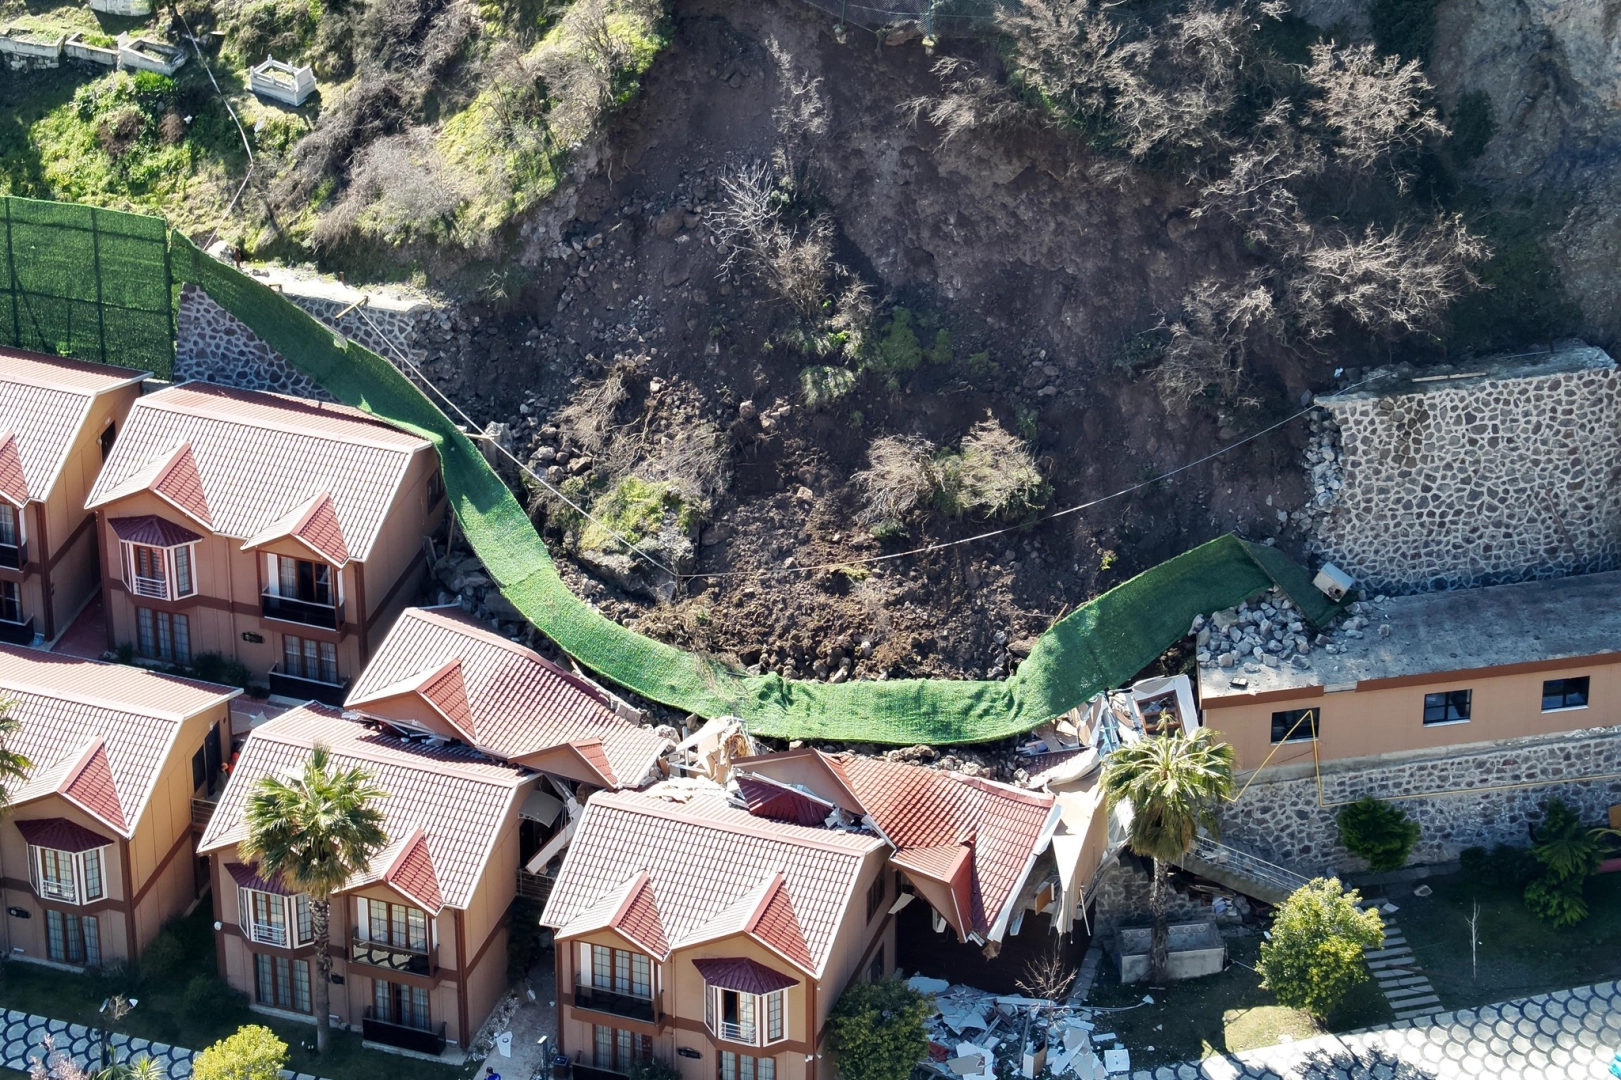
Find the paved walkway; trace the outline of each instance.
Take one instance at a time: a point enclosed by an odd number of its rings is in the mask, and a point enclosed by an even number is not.
[[[13,1010],[2,1010],[0,1014],[0,1066],[28,1074],[32,1061],[46,1057],[46,1039],[50,1038],[52,1062],[68,1055],[85,1066],[99,1058],[100,1036],[96,1029]],[[195,1051],[115,1033],[107,1037],[112,1059],[123,1062],[150,1056],[161,1065],[168,1080],[187,1080],[191,1075]],[[313,1076],[284,1071],[282,1076],[288,1080],[319,1080]]]
[[[1368,966],[1398,1020],[1407,1020],[1442,1012],[1442,1007],[1433,987],[1417,966],[1414,954],[1392,915],[1382,914],[1385,936],[1379,948],[1363,950]],[[1364,907],[1385,907],[1389,901],[1378,899],[1365,902]]]
[[[1133,1080],[1480,1080],[1608,1080],[1607,1065],[1621,1045],[1621,984],[1611,982],[1483,1007],[1410,1020],[1353,1034],[1323,1037],[1204,1061],[1135,1071]]]

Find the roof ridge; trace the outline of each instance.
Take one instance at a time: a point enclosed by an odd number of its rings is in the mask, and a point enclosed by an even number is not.
[[[263,417],[234,415],[223,415],[213,410],[185,406],[172,400],[172,391],[188,388],[205,398],[219,398],[195,387],[214,385],[195,380],[173,386],[138,400],[135,406],[187,416],[197,416],[223,423],[276,431],[329,441],[364,446],[405,454],[415,454],[416,450],[379,440],[370,440],[359,437],[347,438],[335,434],[289,424],[274,423]],[[368,413],[324,412],[324,417],[363,426],[374,426],[407,438],[417,439],[425,446],[432,447],[429,441],[396,428]],[[271,402],[256,402],[243,397],[228,398],[245,404],[296,412],[303,399],[289,398],[262,391],[246,391],[253,394],[271,397]]]
[[[600,793],[592,798],[611,808],[713,829],[717,831],[739,833],[792,845],[807,847],[860,858],[863,854],[832,840],[814,836],[784,835],[781,830],[801,830],[847,836],[856,835],[875,844],[883,844],[881,838],[779,822],[775,828],[761,825],[761,820],[748,815],[747,820],[725,821],[695,813],[685,813],[681,810],[686,804],[671,803],[670,807],[650,805],[650,801],[659,798],[639,791],[620,790]]]
[[[462,764],[501,771],[501,776],[507,776],[507,769],[511,769],[510,780],[501,780],[492,776],[455,773],[455,778],[487,784],[493,787],[508,788],[520,786],[528,780],[520,768],[493,761],[468,760],[459,762],[442,760],[420,761],[411,760],[408,750],[399,750],[400,757],[386,756],[389,750],[380,750],[376,756],[356,751],[354,744],[337,747],[322,743],[333,756],[350,757],[378,764],[393,765],[415,771],[444,775],[443,771],[433,767]],[[253,730],[250,736],[294,748],[310,750],[320,739],[304,739],[283,731],[271,731],[271,727],[283,717],[279,717],[267,724]],[[345,723],[359,723],[346,718]]]
[[[497,647],[523,660],[535,663],[561,677],[611,710],[610,696],[603,688],[557,664],[529,648],[495,633],[471,620],[439,614],[439,607],[412,606],[405,609],[401,617],[411,617],[429,625],[439,624],[440,628],[447,631],[467,633],[490,647]],[[444,605],[459,612],[460,608],[453,605]]]
[[[42,686],[11,679],[0,672],[0,690],[32,694],[42,697],[73,702],[78,704],[107,709],[176,723],[180,723],[201,711],[186,713],[163,711],[126,701],[119,701],[68,690]],[[231,687],[228,693],[218,695],[219,698],[228,700],[242,694],[242,689]],[[90,662],[112,667],[125,666],[87,659]],[[199,687],[209,685],[192,680],[185,680]],[[149,673],[157,677],[170,678],[157,673]]]

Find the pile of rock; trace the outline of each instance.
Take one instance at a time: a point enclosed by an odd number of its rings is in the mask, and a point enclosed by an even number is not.
[[[1356,601],[1347,607],[1337,623],[1317,633],[1290,599],[1275,587],[1261,597],[1207,617],[1196,617],[1190,631],[1195,637],[1197,662],[1201,668],[1242,668],[1251,673],[1287,665],[1300,670],[1311,669],[1314,649],[1331,656],[1341,652],[1347,641],[1373,634],[1390,635],[1389,614],[1380,610],[1388,601],[1382,594],[1369,601]]]
[[[1305,456],[1310,496],[1303,507],[1286,516],[1298,527],[1312,533],[1319,520],[1328,515],[1336,503],[1345,479],[1345,457],[1339,424],[1327,409],[1318,409],[1311,412],[1310,431]]]
[[[497,588],[476,555],[461,551],[452,551],[436,559],[433,569],[436,578],[446,591],[440,593],[437,602],[442,605],[455,604],[512,641],[529,637],[529,625],[521,613]]]

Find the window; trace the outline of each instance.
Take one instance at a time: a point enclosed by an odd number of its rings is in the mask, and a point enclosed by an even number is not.
[[[436,468],[428,477],[425,489],[426,501],[426,508],[431,511],[438,503],[444,494],[444,487],[443,478]]]
[[[310,1014],[312,1008],[309,962],[264,954],[254,954],[257,1000],[260,1005]]]
[[[867,920],[870,922],[884,907],[884,903],[886,896],[886,877],[881,871],[869,887],[866,899]]]
[[[99,968],[102,962],[99,939],[99,923],[96,917],[48,910],[46,914],[47,942],[47,957],[53,961]]]
[[[650,958],[646,955],[599,945],[590,945],[591,988],[650,1000],[652,995]]]
[[[388,1023],[420,1030],[430,1030],[429,994],[426,989],[374,979],[374,1016]]]
[[[182,545],[175,547],[158,547],[125,542],[121,544],[125,585],[135,595],[164,600],[176,600],[191,596],[196,593],[193,545]]]
[[[1542,711],[1547,712],[1588,707],[1590,678],[1586,676],[1549,680],[1543,682],[1542,695]]]
[[[333,603],[331,584],[331,567],[324,563],[272,555],[273,565],[273,578],[277,584],[277,595],[316,604],[329,605]]]
[[[592,1065],[596,1068],[626,1073],[633,1063],[649,1059],[652,1055],[651,1038],[642,1034],[600,1025],[593,1025]]]
[[[25,621],[20,601],[20,588],[18,583],[10,581],[0,581],[0,621],[20,624]]]
[[[303,895],[287,896],[239,887],[239,925],[248,939],[256,943],[281,947],[295,947],[313,942],[308,896]]]
[[[20,546],[20,539],[19,520],[16,508],[8,503],[0,503],[0,546],[15,547]]]
[[[142,657],[179,664],[190,664],[189,616],[137,607],[137,651]]]
[[[30,873],[36,894],[43,898],[68,903],[88,903],[105,898],[102,851],[99,847],[76,853],[29,845]]]
[[[774,1042],[784,1038],[785,990],[759,995],[709,985],[706,1000],[706,1021],[710,1029],[717,1037],[730,1041],[757,1045]]]
[[[775,1060],[769,1057],[756,1057],[734,1053],[729,1051],[721,1051],[719,1055],[719,1080],[775,1080]]]
[[[1471,690],[1456,690],[1437,693],[1426,694],[1424,700],[1423,723],[1427,725],[1469,721],[1471,714]]]
[[[428,920],[425,911],[405,905],[358,898],[359,930],[363,940],[412,952],[426,954],[429,946]]]
[[[114,445],[117,435],[116,423],[110,420],[98,439],[102,462],[105,463]]]
[[[283,635],[283,665],[285,674],[298,678],[336,685],[339,680],[336,659],[336,648],[334,643]]]
[[[1271,716],[1271,742],[1274,744],[1297,741],[1310,741],[1318,738],[1318,711],[1314,708],[1274,712]]]

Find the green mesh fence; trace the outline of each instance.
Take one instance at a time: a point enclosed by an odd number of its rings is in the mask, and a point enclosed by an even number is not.
[[[167,260],[176,279],[193,282],[334,397],[432,441],[439,450],[448,496],[467,539],[504,595],[534,624],[583,665],[646,698],[705,717],[738,715],[759,735],[903,744],[978,742],[1025,732],[1135,675],[1185,633],[1195,614],[1222,609],[1278,584],[1317,623],[1333,610],[1303,569],[1275,550],[1222,536],[1136,576],[1071,613],[1044,633],[1016,674],[1005,681],[892,680],[826,684],[744,674],[724,662],[653,641],[608,620],[568,590],[522,507],[467,437],[419,389],[381,356],[342,338],[270,288],[201,252],[179,233],[171,233]],[[124,222],[128,236],[146,227]],[[71,243],[79,232],[63,229]],[[64,270],[51,280],[70,280]]]
[[[174,353],[173,296],[167,254],[167,228],[162,220],[79,205],[6,197],[3,201],[3,238],[0,299],[0,340],[15,347],[147,370],[167,379],[172,369]]]

